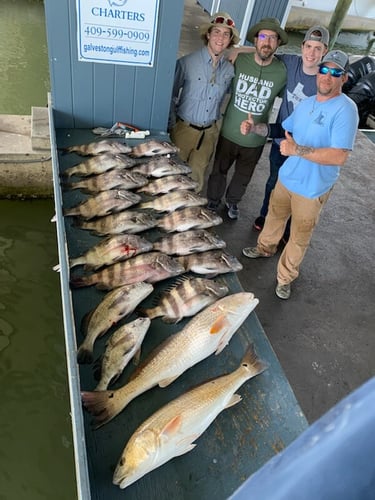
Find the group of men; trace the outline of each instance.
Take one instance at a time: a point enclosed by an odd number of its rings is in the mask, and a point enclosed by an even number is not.
[[[208,165],[214,155],[212,170],[207,180],[208,207],[216,212],[224,200],[231,220],[239,217],[239,203],[244,195],[268,138],[273,138],[270,153],[270,173],[266,185],[263,203],[253,227],[260,232],[256,247],[245,248],[242,253],[248,258],[269,257],[275,254],[282,239],[285,245],[278,261],[276,295],[282,299],[289,299],[291,292],[291,284],[298,276],[300,266],[323,207],[353,146],[358,125],[357,106],[340,90],[347,79],[349,60],[346,54],[338,50],[329,50],[329,31],[321,26],[314,26],[306,32],[301,49],[301,55],[276,54],[277,48],[288,43],[288,37],[276,18],[264,18],[248,30],[247,39],[253,46],[231,47],[238,44],[240,39],[235,23],[228,13],[222,12],[214,15],[209,22],[200,27],[205,46],[201,49],[177,60],[170,117],[170,133],[172,141],[180,148],[180,157],[192,167],[192,176],[198,183],[197,192],[203,191]],[[276,97],[282,98],[276,124],[268,124]],[[227,186],[228,173],[234,164],[234,171]],[[223,108],[228,93],[230,97],[224,112]]]

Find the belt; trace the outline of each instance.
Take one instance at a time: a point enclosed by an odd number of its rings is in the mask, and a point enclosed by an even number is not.
[[[186,121],[179,117],[178,116],[178,120],[179,120],[185,123],[190,127],[199,131],[207,130],[208,129],[212,127],[216,122],[214,122],[207,126],[201,126],[195,125]]]

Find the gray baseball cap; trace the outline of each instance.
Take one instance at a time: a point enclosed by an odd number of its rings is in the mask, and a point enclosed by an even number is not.
[[[349,66],[349,58],[347,54],[340,50],[332,50],[325,55],[319,65],[320,66],[328,62],[332,62],[332,63],[336,64],[336,66],[346,72]]]
[[[303,43],[310,40],[319,42],[323,43],[327,48],[328,46],[330,37],[329,32],[325,27],[321,26],[312,26],[306,33],[304,38]]]

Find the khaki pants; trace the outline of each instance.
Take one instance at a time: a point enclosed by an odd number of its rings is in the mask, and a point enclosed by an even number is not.
[[[178,120],[172,130],[170,134],[172,142],[180,149],[179,155],[182,160],[188,163],[192,170],[191,178],[199,183],[196,192],[201,192],[203,188],[205,179],[205,174],[211,158],[214,151],[219,131],[217,125],[213,124],[210,128],[200,131],[193,128],[185,122]]]
[[[278,181],[271,195],[269,207],[264,227],[258,238],[257,247],[259,251],[264,253],[275,254],[279,243],[284,233],[286,223],[291,215],[291,220],[290,237],[279,259],[277,269],[277,281],[281,284],[289,284],[298,277],[300,265],[303,259],[311,239],[313,231],[318,222],[321,211],[328,199],[332,190],[317,198],[311,199],[302,196],[287,190],[282,183]]]

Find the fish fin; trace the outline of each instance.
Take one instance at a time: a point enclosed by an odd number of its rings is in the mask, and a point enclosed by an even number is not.
[[[242,397],[238,394],[233,394],[230,400],[225,407],[226,408],[228,408],[235,405],[241,401],[242,399]]]
[[[82,345],[83,346],[80,346],[77,352],[77,362],[80,364],[91,364],[93,361],[93,352],[86,347]]]
[[[137,366],[139,364],[141,355],[141,346],[135,353],[133,357],[133,364]]]
[[[196,444],[192,443],[199,437],[199,434],[195,434],[185,437],[180,441],[176,443],[175,456],[179,456],[189,452],[196,447]]]
[[[94,416],[93,427],[96,429],[108,422],[118,414],[126,405],[128,401],[124,404],[121,404],[121,408],[116,407],[118,404],[116,396],[116,390],[107,391],[95,391],[81,392],[81,397],[83,405],[87,411]]]
[[[182,422],[182,415],[178,415],[174,417],[169,421],[167,423],[161,431],[161,433],[160,433],[162,437],[166,437],[168,438],[178,432],[181,426]]]
[[[227,319],[226,315],[222,314],[212,325],[210,329],[210,334],[215,334],[219,333],[222,329],[227,323]]]
[[[160,381],[158,385],[159,385],[159,387],[163,388],[169,385],[175,381],[179,376],[178,374],[177,376],[165,379]]]

